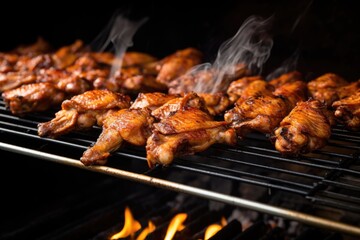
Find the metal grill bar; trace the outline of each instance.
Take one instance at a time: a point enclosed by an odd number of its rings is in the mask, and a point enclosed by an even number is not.
[[[112,168],[105,166],[94,166],[86,167],[77,160],[56,155],[41,152],[3,143],[0,143],[0,149],[17,153],[21,153],[28,156],[40,158],[46,160],[96,172],[99,172],[110,175],[115,177],[122,178],[146,184],[193,195],[198,197],[223,202],[231,205],[248,208],[249,209],[294,220],[322,228],[330,229],[354,235],[360,236],[360,228],[353,226],[317,217],[299,212],[289,210],[251,201],[241,198],[234,197],[198,188],[176,183],[140,174]]]
[[[178,170],[197,175],[205,175],[258,186],[271,190],[277,190],[296,194],[304,197],[309,203],[316,207],[329,206],[336,209],[360,213],[358,202],[360,198],[360,170],[359,166],[360,138],[357,134],[346,131],[340,127],[335,129],[327,147],[317,151],[312,154],[300,156],[296,158],[287,158],[278,153],[270,142],[265,136],[258,134],[250,135],[248,139],[241,142],[236,146],[215,145],[206,151],[195,155],[176,159],[170,170]],[[0,101],[0,135],[13,136],[17,139],[36,141],[40,142],[43,146],[52,145],[66,149],[71,148],[82,151],[88,148],[97,138],[101,130],[98,126],[87,132],[69,134],[58,139],[40,138],[37,134],[37,123],[48,121],[55,115],[49,112],[29,115],[25,117],[12,116]],[[145,182],[154,180],[139,178],[136,174],[143,176],[150,173],[155,176],[159,171],[151,170],[138,174],[133,171],[129,173],[112,166],[112,159],[123,158],[133,161],[138,161],[141,165],[146,167],[146,154],[144,148],[126,146],[115,152],[107,167],[85,167],[77,160],[70,156],[71,160],[77,162],[74,166],[93,171],[98,171],[93,169],[102,169],[100,171],[109,174],[105,169],[109,170],[111,175],[129,179],[153,185],[160,184],[159,186],[192,194],[200,189],[186,190],[181,183],[170,182],[159,178],[154,182]],[[26,151],[30,151],[33,157],[43,158],[40,154],[46,154],[46,160],[56,161],[60,156],[41,152],[38,146],[22,144],[23,150],[12,148],[15,144],[10,142],[9,138],[4,138],[0,142],[2,149],[27,154]],[[253,208],[253,202],[244,204],[239,198],[220,194],[200,188],[203,192],[199,195],[206,198],[236,205],[264,212],[270,211],[261,207],[257,209]],[[282,216],[318,226],[316,223],[303,219],[297,213],[295,218],[292,213],[284,213],[278,209],[274,210],[271,206],[264,205],[271,208],[270,212],[275,215]],[[335,224],[334,229],[358,235],[359,228],[351,226],[357,230],[347,230],[342,226]],[[65,164],[72,165],[67,162],[59,161]],[[349,175],[350,179],[343,177]]]

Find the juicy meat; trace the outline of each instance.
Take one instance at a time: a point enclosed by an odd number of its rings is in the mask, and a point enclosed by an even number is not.
[[[7,73],[0,73],[0,90],[1,92],[6,91],[17,88],[18,87],[24,84],[35,83],[37,79],[37,75],[31,72],[9,72]]]
[[[124,140],[134,145],[142,146],[145,145],[147,139],[151,134],[151,126],[154,120],[154,119],[150,114],[150,110],[146,108],[142,109],[124,109],[116,111],[113,111],[107,115],[103,123],[101,134],[94,145],[85,151],[80,161],[85,165],[95,165],[93,164],[101,165],[105,164],[111,152],[116,151],[121,145]]]
[[[76,61],[78,57],[77,53],[83,50],[84,44],[81,40],[77,40],[72,44],[68,46],[65,46],[57,50],[52,56],[55,63],[55,66],[60,69],[64,69],[69,66],[73,64]]]
[[[168,101],[178,97],[179,96],[165,94],[163,93],[156,92],[152,93],[139,93],[138,97],[136,98],[134,102],[131,106],[131,109],[135,109],[146,108],[150,109],[152,111],[163,105],[168,102]]]
[[[168,117],[163,119],[158,123],[153,124],[154,128],[153,133],[148,139],[146,148],[147,152],[147,159],[149,167],[154,167],[156,164],[169,165],[176,156],[189,154],[193,154],[197,152],[203,151],[215,143],[221,143],[236,144],[236,135],[234,129],[229,129],[226,122],[213,121],[210,115],[197,108],[190,107],[185,110],[180,110]]]
[[[353,82],[347,85],[341,87],[337,89],[337,94],[339,99],[342,99],[350,96],[356,93],[360,88],[360,80]]]
[[[251,97],[245,100],[240,103],[235,105],[235,107],[227,112],[224,116],[225,121],[229,123],[237,131],[238,137],[242,138],[246,136],[249,132],[256,131],[268,134],[273,132],[283,118],[288,114],[289,110],[288,106],[286,102],[283,98],[272,96],[261,96],[259,97]]]
[[[207,108],[204,99],[200,97],[196,93],[192,92],[187,94],[186,94],[182,97],[175,98],[170,100],[163,105],[156,109],[151,112],[152,116],[159,120],[167,118],[179,111],[185,111],[190,108],[196,108],[201,110],[202,111],[208,113]]]
[[[275,132],[273,139],[275,142],[275,148],[280,152],[287,155],[297,155],[301,153],[307,153],[321,148],[325,145],[331,134],[331,125],[329,117],[330,115],[325,105],[318,100],[311,100],[304,102],[299,102],[295,108],[281,121],[280,126]]]
[[[156,67],[158,74],[156,80],[160,83],[165,84],[163,85],[168,85],[170,81],[179,77],[184,74],[193,67],[201,63],[202,59],[202,54],[199,50],[192,48],[185,48],[187,49],[180,50],[169,56],[160,61]]]
[[[331,107],[332,103],[335,101],[339,99],[338,93],[337,92],[338,88],[339,88],[348,84],[348,82],[344,80],[344,79],[337,75],[332,73],[327,73],[313,80],[308,83],[308,89],[310,94],[313,98],[325,103],[328,107]]]
[[[3,98],[12,113],[16,115],[23,115],[23,114],[35,111],[44,111],[48,109],[53,106],[57,106],[64,100],[65,96],[63,92],[56,89],[54,85],[50,83],[35,83],[31,84],[23,85],[15,89],[6,91],[1,94]]]
[[[122,61],[122,66],[126,67],[131,66],[138,65],[142,65],[152,63],[158,60],[154,57],[148,54],[137,52],[126,52],[123,57]]]
[[[130,109],[124,109],[116,111],[112,111],[108,114],[107,114],[102,127],[102,132],[95,144],[86,151],[84,153],[81,160],[85,165],[101,164],[105,164],[111,152],[113,152],[120,148],[124,140],[125,141],[137,146],[145,145],[147,138],[152,134],[151,130],[152,124],[155,120],[151,114],[151,110],[155,110],[162,105],[171,100],[177,97],[173,95],[168,95],[161,93],[140,93],[135,101],[131,106]]]
[[[199,93],[198,95],[204,99],[206,107],[210,114],[214,116],[219,115],[225,112],[225,110],[229,107],[231,103],[228,97],[223,93],[220,92],[218,93],[213,94],[209,93]]]
[[[335,116],[338,121],[342,123],[349,129],[355,131],[359,131],[360,129],[360,91],[359,89],[356,93],[346,98],[344,98],[338,101],[334,102],[332,106],[335,110]]]
[[[130,99],[129,97],[119,93],[115,93],[107,90],[92,90],[79,95],[75,96],[69,100],[65,100],[62,104],[62,110],[56,113],[55,118],[48,122],[38,124],[38,134],[42,137],[47,136],[55,138],[56,137],[77,129],[87,129],[91,127],[95,124],[101,125],[105,117],[109,110],[116,110],[130,107]]]
[[[291,81],[293,82],[288,82],[284,84],[277,87],[273,93],[276,96],[282,97],[288,101],[289,108],[290,110],[294,108],[298,102],[302,101],[306,101],[307,97],[307,85],[305,82],[301,81]]]
[[[236,99],[236,104],[240,104],[248,99],[248,98],[253,97],[272,96],[273,96],[273,90],[274,90],[273,86],[266,82],[267,81],[259,80],[255,80],[245,87],[244,88],[241,93],[241,94],[237,100]]]
[[[286,73],[279,76],[278,78],[272,79],[269,82],[269,84],[273,85],[276,89],[277,88],[285,84],[290,83],[297,81],[302,81],[302,76],[300,72],[296,71],[291,71],[293,72]]]
[[[232,82],[229,86],[227,90],[227,93],[229,96],[230,101],[234,103],[235,102],[243,95],[243,93],[248,86],[252,83],[256,81],[260,81],[264,82],[259,84],[262,85],[265,83],[261,76],[254,76],[252,77],[244,77],[235,81]],[[273,88],[269,89],[272,90],[272,89]]]

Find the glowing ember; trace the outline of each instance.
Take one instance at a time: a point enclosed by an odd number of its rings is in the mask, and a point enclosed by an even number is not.
[[[225,218],[223,217],[222,216],[221,223],[222,224],[212,224],[208,226],[205,232],[204,239],[205,240],[207,240],[213,236],[219,231],[226,225],[227,225],[227,222]]]
[[[137,240],[145,240],[145,239],[147,236],[149,234],[155,230],[156,228],[154,224],[150,221],[148,223],[148,227],[145,228],[139,235],[136,239]]]
[[[129,208],[127,206],[125,209],[125,223],[123,229],[119,232],[115,234],[109,239],[114,240],[121,238],[125,238],[129,236],[131,236],[133,239],[133,235],[140,229],[141,229],[141,224],[133,218],[132,214]]]
[[[186,219],[187,218],[187,214],[183,213],[179,213],[172,219],[167,230],[166,236],[165,236],[164,240],[170,240],[173,238],[177,231],[180,231],[184,229],[185,227],[183,224],[183,223]]]

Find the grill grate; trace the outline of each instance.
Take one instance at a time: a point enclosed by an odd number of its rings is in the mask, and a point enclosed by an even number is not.
[[[360,137],[357,133],[349,132],[340,127],[333,129],[333,134],[326,147],[313,153],[295,158],[287,158],[278,153],[266,137],[260,134],[252,134],[244,141],[235,146],[216,145],[205,151],[192,156],[185,156],[176,159],[173,165],[164,171],[158,167],[151,170],[147,168],[145,149],[128,145],[124,146],[111,156],[107,165],[114,168],[130,170],[131,172],[167,178],[174,173],[200,175],[228,180],[238,184],[248,184],[266,189],[270,195],[276,192],[286,192],[301,196],[311,208],[321,208],[325,206],[337,211],[347,211],[353,214],[360,214],[360,163],[359,159],[360,143]],[[91,131],[70,134],[57,139],[41,138],[37,136],[37,123],[48,121],[54,116],[54,112],[36,113],[23,117],[14,116],[7,110],[3,101],[0,101],[0,133],[2,142],[40,151],[77,159],[81,157],[83,151],[95,141],[100,133],[101,129],[95,126]],[[180,183],[188,184],[188,182],[179,179]]]

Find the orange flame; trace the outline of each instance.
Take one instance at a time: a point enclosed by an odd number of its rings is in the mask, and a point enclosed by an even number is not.
[[[149,234],[155,230],[156,228],[154,224],[150,221],[148,223],[148,227],[145,228],[139,235],[136,239],[137,240],[145,240],[148,234]]]
[[[141,224],[133,218],[132,214],[129,208],[127,206],[125,209],[125,221],[123,229],[119,232],[115,234],[109,239],[114,240],[121,238],[125,238],[129,236],[132,236],[132,239],[135,232],[137,232],[140,228],[141,230]]]
[[[173,238],[177,231],[182,231],[185,227],[183,224],[183,223],[186,219],[187,218],[187,214],[185,213],[179,213],[172,219],[167,230],[166,236],[165,236],[164,240],[170,240]]]
[[[225,218],[223,217],[222,216],[221,223],[222,224],[212,224],[208,226],[205,232],[204,239],[205,240],[207,240],[213,236],[219,231],[226,225],[227,225],[227,222]]]

